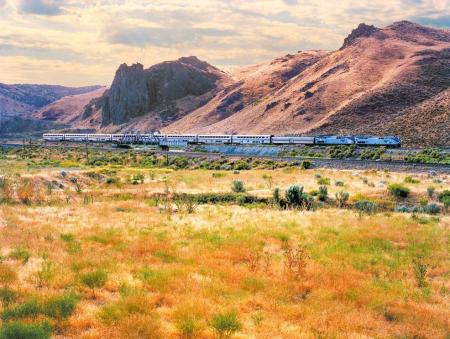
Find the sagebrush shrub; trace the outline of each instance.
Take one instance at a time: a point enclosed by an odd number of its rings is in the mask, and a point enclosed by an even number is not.
[[[406,198],[409,196],[410,192],[409,188],[406,187],[401,184],[392,184],[388,186],[388,190],[390,194],[397,198]]]
[[[52,328],[50,324],[46,322],[38,323],[9,322],[2,325],[0,332],[0,338],[3,339],[50,339],[52,332]]]
[[[232,191],[236,193],[241,193],[245,192],[245,187],[243,182],[239,180],[236,180],[232,182]]]
[[[235,311],[229,311],[222,313],[216,314],[213,318],[211,324],[213,328],[217,334],[219,338],[225,338],[229,337],[242,328],[241,324]]]

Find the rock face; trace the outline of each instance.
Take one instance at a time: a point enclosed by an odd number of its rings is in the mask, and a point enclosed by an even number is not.
[[[185,113],[177,101],[184,98],[201,96],[217,87],[217,81],[226,75],[208,64],[194,57],[185,57],[171,62],[166,62],[144,69],[143,64],[136,64],[129,66],[122,64],[116,72],[115,77],[110,89],[103,96],[99,101],[91,104],[99,106],[102,111],[102,126],[123,124],[135,118],[148,114],[159,114],[164,122],[175,116]],[[89,105],[85,110],[93,110]]]
[[[375,33],[380,31],[379,29],[372,25],[366,25],[365,23],[361,23],[358,27],[351,32],[344,40],[344,42],[341,48],[341,50],[349,46],[357,39],[363,37],[368,37]]]

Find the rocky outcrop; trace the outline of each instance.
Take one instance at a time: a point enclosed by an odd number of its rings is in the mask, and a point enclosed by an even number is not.
[[[358,27],[351,32],[344,40],[344,42],[341,48],[341,50],[351,45],[357,39],[363,37],[368,37],[375,33],[379,31],[379,29],[372,25],[366,25],[365,23],[361,23]]]
[[[102,126],[123,124],[135,118],[148,114],[158,115],[163,120],[170,120],[175,116],[186,113],[177,101],[189,97],[199,97],[216,88],[218,80],[223,77],[224,73],[205,62],[193,57],[184,57],[174,61],[161,63],[144,70],[143,64],[136,64],[129,66],[123,63],[116,72],[115,77],[110,89],[106,91],[102,98],[86,107],[85,116],[92,111],[92,105],[100,106],[102,113]]]

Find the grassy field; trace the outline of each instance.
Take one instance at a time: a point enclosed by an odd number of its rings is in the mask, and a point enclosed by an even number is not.
[[[0,161],[0,338],[45,338],[50,336],[80,338],[338,338],[342,337],[421,338],[448,338],[450,327],[449,191],[449,178],[441,175],[412,175],[405,173],[319,170],[252,162],[249,166],[226,162],[227,170],[208,170],[212,165],[170,163],[135,159],[124,152],[113,164],[105,160],[106,154],[96,154],[97,163],[85,158],[83,153],[29,150],[5,153]],[[245,167],[250,170],[236,170],[235,166]]]

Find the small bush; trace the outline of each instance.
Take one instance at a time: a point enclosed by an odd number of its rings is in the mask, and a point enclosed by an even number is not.
[[[349,195],[350,196],[348,192],[340,191],[335,194],[337,203],[339,208],[340,208],[344,207],[349,199]]]
[[[301,166],[301,168],[306,170],[307,169],[311,168],[312,164],[311,161],[307,160],[303,160],[305,161],[302,161]]]
[[[321,177],[317,179],[319,180],[317,181],[319,185],[330,185],[330,179],[325,177]]]
[[[1,314],[1,319],[4,321],[15,319],[31,318],[35,318],[41,313],[41,309],[40,305],[36,299],[32,299],[27,301],[20,305],[16,306],[12,308],[5,308]]]
[[[411,176],[406,176],[404,179],[404,181],[405,183],[416,184],[420,183],[420,181],[416,179]]]
[[[415,277],[416,279],[417,285],[420,289],[427,286],[427,279],[428,265],[427,265],[420,260],[418,259],[417,259],[413,261],[413,265]]]
[[[245,192],[245,187],[243,182],[238,180],[236,180],[232,182],[232,191],[236,193],[241,193]]]
[[[50,298],[42,304],[42,313],[50,317],[57,319],[65,319],[71,316],[74,311],[76,306],[78,302],[78,298],[74,295],[64,295]]]
[[[427,188],[427,194],[429,198],[432,198],[434,194],[435,190],[435,188],[431,186]]]
[[[47,322],[39,323],[31,323],[31,324],[19,322],[11,322],[3,325],[0,331],[0,338],[3,339],[47,339],[51,337],[52,332],[52,328]]]
[[[31,255],[28,250],[20,247],[12,251],[9,255],[10,258],[17,260],[22,260],[23,264],[26,264],[31,256]]]
[[[433,203],[423,206],[423,210],[425,213],[432,214],[439,214],[440,212],[440,207],[436,204]]]
[[[91,289],[94,296],[95,298],[95,288],[99,288],[103,287],[106,283],[108,277],[106,272],[99,270],[95,271],[94,271],[83,274],[80,278],[80,280],[82,284]]]
[[[281,206],[281,201],[280,190],[278,187],[274,189],[273,194],[273,199],[275,204],[279,206]]]
[[[375,213],[377,208],[376,202],[375,204],[374,202],[367,200],[360,200],[355,203],[355,206],[360,215],[365,214],[366,214],[370,215]]]
[[[336,181],[335,184],[335,186],[342,187],[344,186],[344,182],[342,181]]]
[[[19,297],[18,293],[10,289],[11,288],[3,287],[5,288],[0,288],[0,300],[2,304],[3,307],[7,307],[11,304],[17,301],[18,297]]]
[[[406,187],[401,184],[392,184],[388,186],[388,190],[390,194],[397,198],[406,198],[409,196],[410,192],[410,190]]]
[[[328,190],[326,186],[320,186],[319,189],[318,197],[319,201],[325,202],[327,200],[328,196]]]
[[[446,201],[450,200],[450,190],[445,190],[439,194],[438,198],[440,202],[444,203]]]
[[[231,336],[242,328],[242,326],[238,319],[236,312],[235,311],[228,312],[217,314],[213,317],[211,324],[213,328],[217,334],[219,338],[227,338]]]
[[[285,195],[287,204],[291,207],[294,208],[302,208],[311,209],[312,207],[312,198],[305,193],[303,191],[303,186],[293,185],[292,184],[286,191]]]

